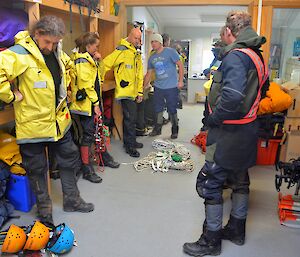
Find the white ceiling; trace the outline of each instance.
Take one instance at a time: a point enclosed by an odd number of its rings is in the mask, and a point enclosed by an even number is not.
[[[225,19],[228,13],[233,10],[242,10],[246,11],[248,10],[247,6],[172,6],[161,6],[157,7],[147,7],[147,9],[152,16],[159,25],[160,23],[160,27],[221,27],[225,24]],[[274,9],[273,18],[273,28],[286,27],[291,28],[295,28],[299,29],[300,19],[300,9]]]
[[[152,16],[158,24],[162,27],[221,27],[224,25],[226,17],[229,12],[233,10],[243,10],[247,11],[247,6],[199,6],[163,7],[159,7],[147,7],[147,9]]]

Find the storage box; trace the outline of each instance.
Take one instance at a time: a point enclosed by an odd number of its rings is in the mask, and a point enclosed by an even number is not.
[[[290,81],[281,85],[281,89],[282,89],[289,94],[292,98],[292,104],[287,113],[287,117],[300,117],[300,86],[294,82]]]
[[[15,208],[17,210],[25,212],[29,212],[35,203],[36,202],[34,194],[30,187],[29,180],[27,176],[18,176],[20,175],[11,174],[11,176],[7,186],[7,190],[6,197]]]
[[[284,126],[284,128],[286,132],[295,131],[300,131],[300,118],[289,117],[285,117]]]
[[[286,136],[287,136],[285,141],[283,145],[281,147],[279,160],[284,162],[288,162],[292,159],[296,159],[300,157],[300,131],[289,131],[291,132],[287,132]]]
[[[206,95],[204,91],[202,92],[196,92],[195,95],[195,102],[197,103],[201,102],[205,102],[206,96]]]
[[[282,141],[279,139],[271,139],[267,140],[260,138],[259,138],[257,146],[257,159],[256,164],[259,165],[274,165],[276,160],[277,152],[279,144]]]

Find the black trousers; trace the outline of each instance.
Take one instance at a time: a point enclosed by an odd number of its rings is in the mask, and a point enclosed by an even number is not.
[[[52,213],[52,205],[50,197],[48,193],[47,174],[48,168],[48,164],[46,156],[46,146],[55,155],[54,157],[57,161],[60,172],[64,203],[68,201],[76,202],[79,198],[79,192],[75,175],[81,167],[81,164],[79,151],[72,139],[70,130],[63,138],[56,142],[30,143],[20,145],[20,152],[22,156],[22,162],[30,181],[31,186],[35,194],[37,201],[38,216],[44,217]]]
[[[136,126],[136,130],[139,131],[143,132],[145,129],[145,103],[143,100],[141,103],[137,103],[137,111]]]
[[[222,195],[224,182],[227,181],[228,185],[233,191],[235,193],[248,195],[250,182],[248,173],[248,169],[240,170],[231,170],[225,169],[214,163],[206,161],[203,167],[200,171],[197,178],[196,189],[200,197],[205,198],[205,203],[213,205],[223,203],[223,199]]]
[[[121,102],[122,107],[123,111],[123,138],[124,146],[127,147],[133,147],[136,141],[136,126],[137,108],[137,104],[134,100],[126,99],[122,99]]]
[[[82,146],[91,146],[94,141],[95,135],[94,137],[95,130],[94,115],[90,116],[87,116],[79,115],[81,127],[82,127],[82,131],[83,133],[81,143]]]

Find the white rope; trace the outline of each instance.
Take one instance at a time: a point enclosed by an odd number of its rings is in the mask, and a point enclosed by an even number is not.
[[[138,173],[139,172],[149,168],[153,168],[153,172],[161,171],[159,172],[167,172],[171,169],[180,170],[184,170],[191,173],[194,169],[194,161],[190,159],[191,157],[190,151],[183,145],[178,143],[172,142],[168,140],[165,141],[160,139],[156,139],[151,143],[154,149],[158,150],[158,152],[152,152],[145,157],[141,159],[134,163],[134,167]],[[173,160],[174,155],[181,158],[177,161]]]

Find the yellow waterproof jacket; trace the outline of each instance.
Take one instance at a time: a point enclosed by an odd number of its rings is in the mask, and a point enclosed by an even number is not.
[[[72,96],[72,102],[70,108],[70,112],[78,114],[88,116],[92,116],[92,106],[99,105],[99,101],[97,93],[95,87],[95,82],[98,78],[100,89],[100,95],[101,93],[101,81],[100,83],[101,76],[100,71],[97,64],[92,57],[88,52],[82,53],[75,52],[72,57],[75,66],[74,73],[75,76],[72,80],[71,86]],[[76,101],[76,95],[78,91],[84,89],[87,95],[83,101]]]
[[[120,99],[128,98],[130,99],[134,99],[138,96],[143,96],[143,71],[142,60],[140,52],[138,52],[136,48],[125,39],[121,39],[118,47],[109,55],[103,60],[103,71],[102,73],[104,78],[106,72],[112,68],[114,68],[114,73],[116,84],[115,94],[115,98]]]
[[[0,100],[8,103],[13,102],[15,114],[17,142],[19,144],[26,143],[49,142],[56,141],[63,137],[71,125],[71,119],[66,100],[67,92],[67,86],[70,81],[70,71],[73,66],[72,62],[68,55],[61,50],[61,44],[58,44],[56,56],[61,69],[61,82],[58,99],[58,105],[56,105],[55,87],[51,72],[49,70],[39,49],[27,31],[22,31],[17,34],[15,38],[15,45],[0,53]],[[14,95],[11,90],[10,81],[14,81],[14,85],[16,86],[23,96],[23,100],[14,103]]]

